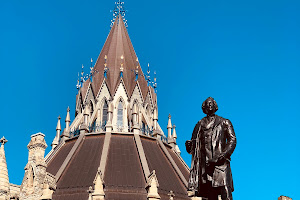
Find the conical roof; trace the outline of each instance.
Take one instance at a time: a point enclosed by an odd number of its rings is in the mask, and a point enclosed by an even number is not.
[[[96,62],[94,69],[99,72],[94,75],[92,85],[94,90],[94,94],[97,95],[104,80],[106,81],[107,85],[112,96],[114,96],[117,87],[122,78],[129,96],[131,95],[137,82],[139,83],[144,99],[148,91],[147,82],[141,69],[140,65],[137,61],[137,57],[125,26],[124,21],[120,14],[115,20],[107,39]],[[105,78],[104,73],[105,56],[107,56],[107,65],[108,69],[107,74],[107,78]],[[120,73],[120,69],[122,62],[123,72],[123,76],[121,79]],[[138,70],[138,80],[135,79],[135,70]],[[120,58],[123,57],[123,59]]]

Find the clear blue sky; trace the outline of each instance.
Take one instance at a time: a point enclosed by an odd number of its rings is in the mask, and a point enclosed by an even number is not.
[[[125,2],[127,10],[128,31],[144,71],[148,63],[157,71],[158,85],[159,123],[166,130],[168,113],[172,114],[172,122],[177,125],[178,143],[185,161],[190,164],[192,157],[185,152],[184,142],[189,138],[196,122],[204,116],[201,109],[202,102],[209,96],[214,97],[219,106],[218,114],[232,121],[237,135],[237,147],[232,157],[232,167],[235,189],[234,198],[238,200],[262,199],[267,200],[277,199],[281,195],[287,195],[296,200],[300,198],[299,188],[300,175],[299,171],[300,161],[299,150],[300,72],[300,2],[296,0],[219,0],[205,1],[201,0],[181,1],[137,1],[129,0]],[[10,179],[12,183],[21,184],[28,155],[27,146],[31,133],[44,132],[49,147],[54,137],[58,114],[64,119],[69,105],[74,120],[74,115],[77,73],[81,70],[81,64],[88,66],[90,58],[96,60],[110,29],[111,11],[114,6],[114,0],[68,1],[21,1],[0,1],[0,55],[2,94],[0,99],[1,111],[1,132],[9,141],[5,146]]]

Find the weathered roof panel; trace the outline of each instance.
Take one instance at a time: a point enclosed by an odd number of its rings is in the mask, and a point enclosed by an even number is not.
[[[47,167],[47,172],[52,173],[50,174],[56,175],[57,172],[64,161],[68,154],[72,148],[76,140],[70,140],[72,141],[67,141],[61,148],[48,164]]]
[[[137,150],[135,144],[133,135],[116,135],[112,134],[110,146],[109,151],[104,178],[105,184],[108,189],[114,189],[135,190],[146,194],[145,187],[145,180],[142,169]]]
[[[81,199],[76,196],[83,196],[87,195],[87,191],[89,187],[93,185],[93,182],[96,175],[97,170],[99,166],[102,152],[104,139],[104,135],[89,135],[84,138],[84,140],[78,148],[68,165],[64,171],[61,177],[57,183],[57,189],[53,196],[54,200],[60,199],[69,198],[70,194],[70,192],[74,191],[79,194],[70,197],[76,197],[76,199]]]
[[[189,178],[189,171],[185,165],[184,165],[180,159],[171,148],[167,147],[167,149],[169,152],[169,153],[182,173],[184,176],[187,181]]]
[[[185,187],[175,171],[172,166],[170,162],[165,155],[155,140],[151,140],[146,138],[142,138],[142,142],[147,160],[150,170],[150,171],[155,170],[159,184],[159,194],[167,194],[172,190],[175,194],[177,199],[178,198],[189,199],[187,196],[187,192]],[[170,198],[165,198],[163,197],[168,195],[162,195],[162,200],[167,200]]]

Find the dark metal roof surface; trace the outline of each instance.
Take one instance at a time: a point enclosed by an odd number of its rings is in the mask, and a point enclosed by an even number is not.
[[[112,134],[109,149],[104,176],[106,200],[135,200],[147,198],[147,192],[145,188],[146,183],[135,142],[133,135]],[[57,189],[53,196],[53,200],[76,200],[88,198],[88,188],[93,185],[93,181],[100,163],[105,135],[89,135],[84,138],[82,142],[78,147],[63,173],[57,184]],[[141,137],[142,144],[150,171],[155,170],[159,183],[159,193],[162,200],[169,200],[168,194],[171,189],[175,194],[175,199],[182,200],[188,199],[186,192],[186,188],[173,168],[172,165],[156,141],[148,138]],[[50,163],[47,171],[58,169],[67,155],[76,140],[68,141],[58,152]],[[170,148],[166,146],[169,152],[182,173],[187,177],[187,170],[183,164]]]
[[[145,187],[145,180],[142,169],[134,139],[133,135],[116,135],[112,134],[111,140],[107,162],[106,167],[104,179],[106,187],[112,189],[121,191],[122,190],[128,190],[132,193],[140,192],[146,194]]]
[[[186,167],[182,162],[178,156],[176,154],[171,148],[167,147],[167,149],[170,154],[178,167],[184,176],[187,181],[189,178],[189,171]]]
[[[165,155],[155,140],[151,140],[146,138],[141,138],[147,160],[150,170],[151,171],[155,169],[159,184],[159,194],[160,194],[162,198],[160,199],[164,200],[168,200],[169,198],[167,194],[172,190],[175,194],[176,195],[176,199],[179,198],[188,199],[186,189],[182,182],[175,171],[170,162]]]
[[[47,172],[51,173],[52,175],[56,175],[57,172],[64,161],[66,157],[72,148],[76,140],[71,140],[66,142],[52,159],[47,166]]]
[[[78,148],[74,155],[67,166],[57,184],[57,189],[52,198],[55,200],[69,196],[69,192],[73,190],[77,192],[79,196],[87,195],[87,191],[89,187],[93,185],[93,182],[100,163],[100,161],[104,139],[104,135],[89,135],[91,136],[86,136],[84,140]]]

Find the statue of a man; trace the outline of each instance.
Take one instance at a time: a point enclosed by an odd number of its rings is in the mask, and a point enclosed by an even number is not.
[[[219,109],[216,102],[211,96],[202,103],[202,110],[207,116],[200,120],[196,125],[193,131],[192,138],[191,140],[186,141],[186,149],[188,153],[192,154],[192,160],[188,188],[188,192],[189,196],[205,197],[211,200],[218,200],[218,195],[221,195],[222,200],[232,200],[233,183],[230,165],[230,158],[236,146],[236,138],[233,127],[230,121],[214,114]]]

